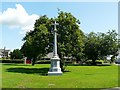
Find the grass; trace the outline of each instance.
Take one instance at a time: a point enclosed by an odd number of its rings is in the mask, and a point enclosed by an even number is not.
[[[3,64],[2,67],[2,88],[107,88],[118,87],[118,66],[114,65],[108,66],[67,66],[66,71],[67,72],[64,72],[62,76],[47,76],[47,73],[49,69],[50,65],[46,64],[36,64],[35,66],[20,64]]]

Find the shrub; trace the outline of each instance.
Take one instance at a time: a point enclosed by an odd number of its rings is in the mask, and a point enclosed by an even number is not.
[[[104,61],[102,60],[96,60],[96,65],[99,64],[103,64]]]
[[[2,63],[24,63],[24,60],[18,59],[20,60],[16,59],[14,60],[2,60]]]
[[[87,60],[85,63],[88,65],[92,65],[92,60]]]
[[[102,60],[97,60],[95,61],[96,65],[103,64],[104,61]],[[92,65],[92,60],[87,60],[86,63],[88,65]]]

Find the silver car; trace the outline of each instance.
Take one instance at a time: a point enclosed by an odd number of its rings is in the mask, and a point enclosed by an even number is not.
[[[115,61],[116,64],[120,64],[120,58],[116,60]]]

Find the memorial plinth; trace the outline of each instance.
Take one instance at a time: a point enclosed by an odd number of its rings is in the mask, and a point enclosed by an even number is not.
[[[60,66],[60,59],[58,55],[57,54],[57,34],[56,30],[57,32],[56,25],[58,25],[58,23],[56,23],[56,20],[54,24],[53,23],[54,27],[54,43],[53,56],[51,59],[51,65],[50,69],[48,73],[48,75],[62,75],[62,72]]]

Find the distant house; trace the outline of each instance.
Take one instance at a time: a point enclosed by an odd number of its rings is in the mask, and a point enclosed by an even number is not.
[[[53,52],[48,53],[45,57],[41,58],[44,60],[50,60],[53,56]]]
[[[4,47],[4,49],[0,49],[0,58],[8,58],[10,53],[10,50],[6,50]]]
[[[120,51],[119,49],[117,53],[119,54],[116,56],[115,55],[115,59],[120,59]],[[111,57],[114,55],[108,55],[107,58],[107,60],[111,60]]]
[[[53,56],[53,52],[48,53],[44,58],[43,56],[42,60],[50,60]],[[72,59],[72,57],[68,57],[64,56],[64,59],[67,60]]]
[[[120,51],[119,49],[117,59],[120,59]]]
[[[114,55],[108,55],[107,58],[107,60],[111,60],[111,57]]]

